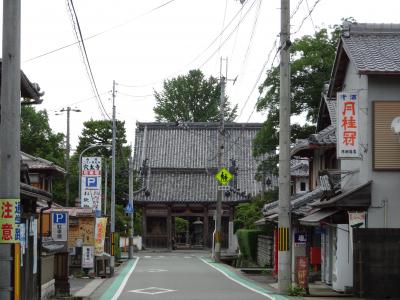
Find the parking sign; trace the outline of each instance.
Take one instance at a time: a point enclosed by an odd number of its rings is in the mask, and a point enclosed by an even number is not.
[[[68,239],[68,213],[66,212],[52,212],[51,221],[52,219],[52,236],[53,240],[58,241],[67,241]]]

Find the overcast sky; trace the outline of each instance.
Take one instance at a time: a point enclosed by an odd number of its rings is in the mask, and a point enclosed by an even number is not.
[[[270,67],[275,53],[274,46],[280,27],[280,0],[246,0],[243,6],[238,0],[148,0],[144,1],[128,0],[75,0],[74,3],[84,38],[96,35],[85,42],[94,77],[105,108],[110,117],[112,108],[110,91],[114,80],[118,83],[116,96],[117,118],[126,121],[128,143],[134,142],[135,122],[154,121],[153,108],[155,104],[153,90],[160,91],[164,79],[187,73],[191,69],[199,68],[208,76],[219,77],[220,57],[228,58],[228,79],[238,78],[236,83],[228,82],[227,93],[232,103],[240,105],[238,122],[263,122],[265,115],[252,112],[259,93],[257,88],[265,77],[265,70]],[[77,41],[74,33],[70,15],[65,0],[22,0],[22,69],[31,81],[39,83],[45,94],[43,103],[36,108],[48,110],[52,128],[57,132],[66,132],[66,114],[56,115],[57,111],[68,106],[81,109],[80,113],[71,112],[71,147],[76,148],[84,120],[103,118],[89,81],[78,45],[74,45],[47,55],[41,55]],[[307,34],[313,34],[316,28],[340,23],[342,18],[353,16],[358,22],[395,23],[399,20],[398,14],[400,6],[399,0],[291,0],[291,12],[298,10],[291,20],[293,32],[297,32],[291,39]],[[229,25],[221,35],[222,29]],[[313,8],[311,17],[307,17]],[[163,7],[152,10],[166,3]]]

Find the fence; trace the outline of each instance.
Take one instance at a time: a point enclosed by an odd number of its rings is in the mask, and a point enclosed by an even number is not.
[[[354,236],[353,240],[354,250],[353,254],[354,260],[354,290],[355,294],[363,298],[396,299],[400,299],[400,290],[399,286],[400,278],[400,248],[399,244],[400,238],[400,229],[362,229],[354,229]]]

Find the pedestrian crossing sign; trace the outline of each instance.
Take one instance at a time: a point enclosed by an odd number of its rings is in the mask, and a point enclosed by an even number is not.
[[[217,173],[215,176],[215,177],[220,184],[222,185],[226,185],[233,179],[233,175],[225,168],[221,168]]]

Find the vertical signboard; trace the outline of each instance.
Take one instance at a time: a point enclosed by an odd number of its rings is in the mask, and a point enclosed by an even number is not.
[[[0,244],[5,243],[20,243],[20,212],[21,214],[20,199],[0,199]]]
[[[360,157],[359,148],[359,104],[358,93],[352,92],[341,92],[337,94],[337,132],[338,136],[337,143],[337,158],[356,158]]]
[[[105,235],[106,232],[107,218],[96,218],[95,237],[95,256],[99,256],[103,255],[104,251]]]
[[[83,246],[82,249],[82,268],[93,268],[94,266],[94,247],[92,246]]]
[[[94,211],[102,213],[101,212],[101,157],[82,157],[82,164],[81,168],[82,172],[81,177],[81,207],[88,207],[93,208]]]
[[[356,228],[365,228],[366,226],[366,212],[350,212],[349,210],[348,214],[349,220],[349,235],[350,239],[349,244],[350,242],[350,248],[353,249],[353,229]]]
[[[52,232],[51,230],[53,240],[58,241],[64,241],[64,242],[68,240],[68,213],[66,212],[52,212],[51,218],[52,230]]]

